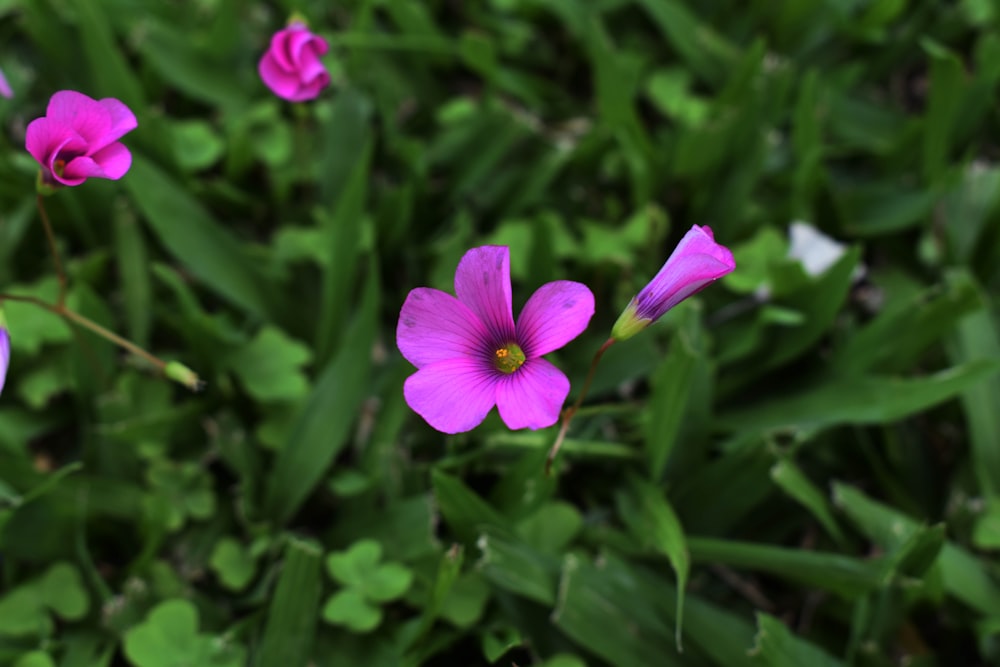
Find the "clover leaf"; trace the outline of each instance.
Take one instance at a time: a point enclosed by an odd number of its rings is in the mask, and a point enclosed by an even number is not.
[[[17,588],[0,598],[0,635],[12,636],[49,635],[53,629],[52,613],[67,621],[78,620],[87,614],[89,602],[80,574],[76,567],[68,563],[56,563],[42,576]]]
[[[309,347],[292,338],[276,327],[265,326],[253,340],[238,349],[226,360],[226,364],[240,379],[249,394],[260,401],[287,401],[303,397],[309,390],[309,380],[301,368],[311,360],[312,355]]]
[[[129,662],[137,667],[186,667],[192,665],[219,667],[239,667],[245,664],[245,650],[240,646],[229,643],[211,635],[198,633],[198,613],[196,607],[187,600],[175,599],[163,602],[152,610],[145,621],[129,630],[124,639],[124,651]]]
[[[381,563],[382,553],[381,545],[373,540],[361,540],[344,552],[331,553],[325,562],[330,576],[345,587],[327,601],[323,611],[323,618],[333,624],[345,626],[353,630],[364,632],[374,629],[381,621],[382,613],[377,605],[398,599],[406,593],[413,581],[413,572],[400,563]]]

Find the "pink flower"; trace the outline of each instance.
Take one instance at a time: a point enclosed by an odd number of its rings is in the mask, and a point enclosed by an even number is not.
[[[286,28],[277,32],[272,38],[269,48],[260,60],[258,70],[263,81],[277,96],[290,101],[296,102],[314,99],[330,82],[330,77],[319,57],[328,51],[328,44],[325,39],[310,32],[303,23],[294,22]]]
[[[455,297],[433,288],[413,288],[402,307],[397,329],[397,344],[404,357],[419,369],[405,381],[404,394],[407,404],[436,429],[447,434],[468,431],[480,424],[495,404],[507,427],[538,429],[554,425],[571,386],[565,375],[541,356],[560,348],[579,335],[586,327],[594,312],[594,296],[586,286],[572,281],[557,281],[545,284],[530,297],[515,324],[512,313],[509,249],[503,246],[485,246],[468,250],[455,271]]]
[[[110,98],[95,100],[79,92],[64,90],[56,93],[51,97],[44,117],[33,120],[26,129],[26,149],[43,167],[43,180],[48,183],[75,186],[92,177],[116,180],[121,178],[131,166],[131,155],[128,149],[116,140],[137,127],[136,118],[129,108],[119,100]]]
[[[0,325],[0,393],[4,386],[9,364],[10,352],[10,340],[9,333],[6,326]]]
[[[2,70],[0,70],[0,95],[8,99],[13,97],[13,91],[8,82]]]
[[[733,255],[729,249],[715,242],[711,229],[707,226],[701,227],[694,225],[684,236],[658,273],[632,300],[613,326],[611,338],[615,340],[624,340],[636,334],[679,303],[735,269]]]

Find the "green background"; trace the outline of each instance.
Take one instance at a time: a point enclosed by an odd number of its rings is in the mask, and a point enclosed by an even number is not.
[[[29,304],[5,304],[14,353],[0,404],[0,665],[44,666],[544,665],[548,667],[965,666],[1000,664],[1000,342],[995,297],[1000,271],[1000,6],[989,0],[705,0],[275,1],[0,0],[0,63],[17,95],[0,103],[0,291],[54,299],[57,285],[33,198],[37,164],[23,149],[24,129],[60,88],[122,100],[135,111],[140,127],[124,139],[135,161],[121,182],[93,180],[47,199],[77,311],[198,372],[208,387],[194,395],[104,342]],[[408,409],[400,387],[413,368],[395,350],[395,322],[407,291],[420,285],[449,290],[455,266],[466,249],[486,242],[511,246],[515,312],[541,283],[558,279],[584,281],[595,293],[598,309],[587,333],[550,357],[578,387],[616,317],[692,224],[708,224],[737,257],[737,271],[607,354],[550,478],[541,469],[556,430],[510,432],[494,413],[469,434],[443,437]],[[330,42],[331,86],[314,102],[293,106],[274,97],[258,79],[257,59],[294,9]],[[847,246],[828,270],[812,275],[789,253],[788,226],[806,221]]]

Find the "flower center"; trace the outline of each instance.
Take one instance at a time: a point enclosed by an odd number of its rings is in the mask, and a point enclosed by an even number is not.
[[[56,159],[53,163],[53,171],[58,175],[63,177],[64,170],[66,165],[66,161],[62,159]]]
[[[494,353],[494,365],[500,371],[506,374],[512,374],[524,364],[525,360],[525,356],[521,348],[516,343],[509,343],[503,347],[496,349]]]

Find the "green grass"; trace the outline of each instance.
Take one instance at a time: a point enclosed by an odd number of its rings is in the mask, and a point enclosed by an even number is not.
[[[0,664],[21,667],[255,665],[643,667],[982,666],[1000,663],[1000,325],[996,302],[1000,278],[1000,13],[994,2],[588,0],[193,2],[0,0],[0,64],[17,95],[0,103],[0,293],[54,299],[58,287],[34,202],[37,165],[24,150],[24,128],[60,88],[126,101],[140,126],[125,138],[135,162],[120,183],[92,180],[46,199],[70,281],[70,305],[84,315],[197,372],[208,386],[197,395],[166,381],[104,341],[26,303],[4,303],[14,354],[0,403]],[[470,246],[510,245],[515,309],[544,281],[577,280],[594,290],[598,309],[586,333],[550,358],[568,374],[575,395],[617,316],[692,224],[707,224],[736,255],[738,269],[638,336],[609,348],[550,478],[542,470],[557,430],[509,432],[495,413],[468,435],[445,436],[429,428],[404,402],[401,383],[413,371],[394,346],[399,307],[414,286],[450,289],[455,265]],[[256,62],[291,10],[301,11],[333,47],[325,59],[335,83],[314,102],[295,105],[276,99],[259,80]],[[844,255],[817,276],[789,257],[788,227],[803,220],[845,245]]]

